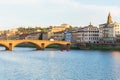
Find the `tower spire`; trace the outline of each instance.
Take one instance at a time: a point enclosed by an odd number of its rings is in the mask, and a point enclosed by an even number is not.
[[[91,20],[89,26],[92,26]]]
[[[110,13],[109,11],[107,22],[107,24],[113,23],[112,18]]]
[[[91,26],[91,22],[90,20],[90,24]]]

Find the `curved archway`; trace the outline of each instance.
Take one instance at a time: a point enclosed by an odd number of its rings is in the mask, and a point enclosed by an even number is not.
[[[18,43],[13,46],[13,51],[15,47],[21,47],[32,48],[36,48],[36,50],[41,50],[41,47],[37,44],[33,42],[20,42]]]
[[[64,44],[56,43],[50,43],[52,44],[48,44],[44,47],[47,48],[51,48],[59,50],[63,50],[65,47],[65,45]]]
[[[0,42],[0,47],[5,47],[5,50],[9,50],[9,47],[1,43]],[[4,49],[3,48],[3,50],[4,50]]]

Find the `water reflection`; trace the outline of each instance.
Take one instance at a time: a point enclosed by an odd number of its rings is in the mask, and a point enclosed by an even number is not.
[[[62,52],[58,50],[53,51],[49,50],[43,51],[36,51],[35,48],[15,48],[14,51],[0,51],[0,80],[118,80],[120,79],[119,74],[120,76],[120,52],[118,51],[98,51],[80,50],[72,50],[69,52],[66,51]]]
[[[5,51],[5,47],[0,46],[0,51]]]
[[[113,61],[112,59],[113,63],[113,69],[112,67],[114,75],[114,76],[116,80],[119,80],[120,78],[120,72],[118,71],[120,68],[120,51],[113,51],[112,53],[112,57]]]
[[[113,51],[112,54],[112,56],[115,61],[116,62],[120,62],[120,51]]]

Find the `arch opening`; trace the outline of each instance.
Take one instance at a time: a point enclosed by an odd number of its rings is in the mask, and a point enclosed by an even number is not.
[[[23,50],[21,51],[30,50],[28,51],[33,50],[41,50],[41,47],[35,43],[31,42],[23,42],[16,44],[13,48],[13,50]]]
[[[9,50],[9,48],[3,44],[0,44],[0,51]]]
[[[53,44],[48,44],[45,48],[45,50],[62,50],[64,47],[64,45],[56,43],[51,43]]]

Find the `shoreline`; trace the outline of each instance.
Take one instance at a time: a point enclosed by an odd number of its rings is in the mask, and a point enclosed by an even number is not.
[[[115,50],[120,51],[120,46],[116,46],[106,45],[98,45],[90,44],[85,47],[81,47],[74,45],[73,44],[70,48],[70,50],[96,50],[107,51],[111,51]],[[17,47],[22,47],[35,48],[37,46],[30,44],[21,44],[16,46]],[[45,48],[51,48],[60,49],[60,46],[56,45],[51,45]]]
[[[111,46],[105,45],[107,46],[94,45],[88,45],[88,46],[84,48],[80,48],[76,46],[71,46],[70,49],[73,50],[97,50],[110,51],[116,50],[120,51],[120,46]],[[15,47],[28,47],[35,48],[35,45],[27,44],[28,45],[24,44],[22,44]],[[45,48],[52,48],[59,49],[59,46],[55,45],[51,45]]]

